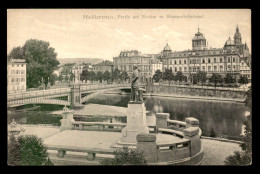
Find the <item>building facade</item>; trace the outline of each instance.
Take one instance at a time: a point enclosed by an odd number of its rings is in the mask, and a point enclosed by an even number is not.
[[[248,47],[240,52],[241,39],[236,38],[241,36],[241,34],[235,34],[234,38],[236,41],[231,40],[230,38],[226,41],[223,48],[207,48],[207,43],[206,39],[199,30],[195,35],[195,36],[192,40],[192,50],[178,51],[173,51],[167,43],[161,54],[161,58],[163,63],[163,72],[166,69],[172,69],[173,72],[176,73],[180,71],[188,77],[193,74],[194,74],[198,71],[205,71],[209,77],[211,75],[214,73],[217,73],[223,76],[227,73],[229,73],[237,77],[240,73],[240,59],[241,55],[245,55],[249,52]],[[242,44],[242,47],[247,47],[244,45]],[[235,31],[238,32],[238,27]]]
[[[135,50],[132,50],[128,51],[121,51],[118,57],[114,57],[113,60],[114,65],[114,69],[118,68],[118,70],[122,71],[126,71],[128,74],[130,78],[133,71],[133,67],[137,65],[140,71],[140,76],[139,78],[141,82],[145,82],[153,80],[152,79],[153,74],[152,73],[152,64],[151,66],[152,57],[148,55],[142,54],[139,51]]]
[[[76,65],[76,64],[72,67],[71,72],[75,75],[74,82],[74,83],[79,84],[77,83],[81,83],[80,78],[80,76],[83,70],[84,66],[84,65],[79,64],[81,65]]]
[[[22,92],[26,91],[26,60],[24,59],[10,59],[7,64],[7,83],[8,89],[7,87],[8,93],[20,92]]]
[[[102,62],[94,65],[92,65],[92,71],[95,71],[93,72],[98,73],[99,71],[103,73],[106,71],[109,71],[111,74],[113,70],[113,62],[106,60]]]
[[[243,59],[240,63],[240,68],[241,74],[242,76],[246,76],[250,81],[251,79],[251,69],[250,68],[244,60]]]

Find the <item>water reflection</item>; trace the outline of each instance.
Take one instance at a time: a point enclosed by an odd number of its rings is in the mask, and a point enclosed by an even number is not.
[[[241,134],[242,120],[245,111],[245,107],[243,103],[216,102],[210,101],[189,100],[183,99],[178,99],[163,97],[144,97],[146,102],[145,101],[146,109],[155,113],[159,112],[163,112],[170,113],[170,119],[175,119],[179,120],[184,121],[186,117],[194,117],[199,119],[201,128],[204,133],[209,133],[212,129],[218,134],[233,136],[237,136]],[[127,106],[129,99],[129,95],[102,94],[91,99],[86,103],[92,103],[110,105],[125,107]]]

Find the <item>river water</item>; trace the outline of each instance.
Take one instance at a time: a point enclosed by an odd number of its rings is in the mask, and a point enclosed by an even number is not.
[[[228,102],[212,101],[185,99],[180,99],[168,97],[150,96],[144,96],[146,110],[154,113],[161,112],[170,113],[170,119],[184,121],[186,117],[194,117],[198,119],[200,123],[200,127],[203,131],[203,135],[209,136],[210,132],[213,130],[218,135],[224,135],[224,137],[231,138],[238,137],[241,133],[242,124],[246,108],[244,103],[234,103]],[[59,125],[59,120],[63,117],[59,116],[55,116],[48,114],[51,111],[62,110],[63,106],[47,105],[40,105],[40,108],[35,111],[27,112],[8,112],[8,123],[11,123],[13,118],[19,123],[24,122],[31,124],[55,124]],[[84,104],[91,103],[124,107],[127,107],[129,100],[129,95],[111,94],[101,94],[94,97]],[[110,122],[112,118],[91,117],[93,116],[86,118],[85,122],[86,121],[99,121]],[[113,118],[112,122],[126,122],[126,118]],[[20,108],[28,107],[30,108],[32,106],[24,106]]]
[[[194,117],[198,119],[200,123],[200,127],[204,133],[204,135],[208,135],[213,129],[216,134],[221,135],[226,135],[232,137],[239,136],[241,133],[242,124],[246,107],[244,103],[237,103],[214,101],[184,99],[170,98],[171,97],[146,96],[145,98],[144,96],[146,109],[147,110],[155,113],[160,112],[170,113],[170,119],[184,121],[186,117]],[[93,103],[100,104],[117,106],[126,107],[129,101],[129,95],[111,94],[102,94],[91,99],[86,103]]]

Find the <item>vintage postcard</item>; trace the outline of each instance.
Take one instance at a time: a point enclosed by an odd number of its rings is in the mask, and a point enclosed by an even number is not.
[[[9,166],[49,166],[129,165],[246,165],[252,165],[251,90],[251,9],[246,9],[7,9],[7,58],[8,162]]]

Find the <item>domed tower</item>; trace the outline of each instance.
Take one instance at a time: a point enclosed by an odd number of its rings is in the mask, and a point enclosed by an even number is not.
[[[196,33],[194,38],[192,40],[192,49],[195,50],[202,50],[206,48],[207,48],[207,43],[205,38],[201,32],[200,34],[200,30],[198,27],[198,32]]]
[[[236,49],[236,45],[234,41],[232,40],[231,40],[230,36],[226,42],[225,41],[224,49],[228,52],[234,52]]]
[[[162,52],[163,56],[164,57],[168,56],[171,52],[172,54],[172,51],[169,45],[167,44],[169,43],[167,43]]]
[[[241,33],[239,31],[238,24],[236,28],[236,33],[234,35],[234,41],[235,45],[242,45],[242,40]]]

